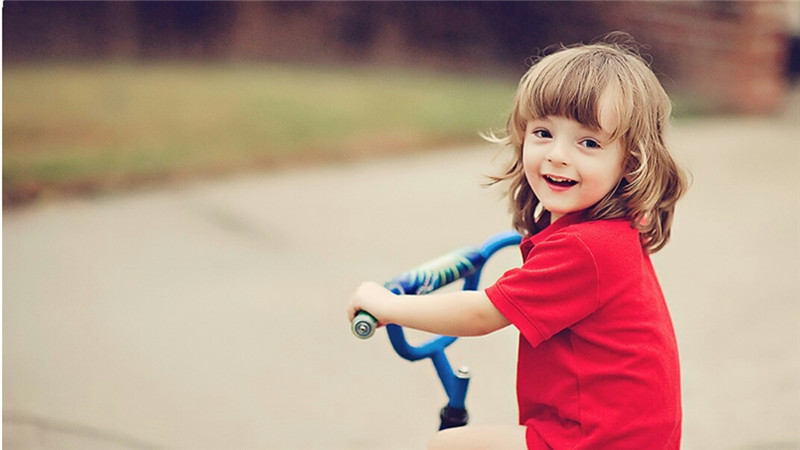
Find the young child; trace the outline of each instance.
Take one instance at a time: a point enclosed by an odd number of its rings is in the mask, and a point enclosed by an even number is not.
[[[396,296],[374,282],[361,284],[347,309],[351,320],[359,309],[369,311],[381,324],[392,323],[448,336],[481,336],[512,324],[519,330],[517,386],[520,426],[470,426],[442,431],[432,439],[431,448],[566,449],[679,449],[681,433],[681,404],[678,351],[670,316],[649,256],[663,247],[669,239],[674,206],[686,187],[685,176],[668,153],[663,135],[671,110],[669,98],[648,65],[627,44],[602,43],[564,48],[540,59],[522,76],[504,138],[492,138],[513,148],[516,157],[507,171],[494,182],[508,180],[514,227],[522,234],[523,266],[506,272],[495,284],[482,291],[467,291],[421,296]]]

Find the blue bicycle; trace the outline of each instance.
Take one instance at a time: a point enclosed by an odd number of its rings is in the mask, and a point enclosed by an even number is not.
[[[496,252],[505,247],[520,244],[521,236],[515,232],[506,232],[491,237],[480,248],[466,247],[447,254],[400,275],[385,283],[384,286],[395,294],[423,295],[447,285],[459,279],[464,278],[463,290],[477,290],[484,265]],[[402,357],[410,361],[416,361],[427,358],[431,359],[449,400],[440,412],[440,430],[467,425],[469,418],[465,401],[470,376],[468,368],[453,369],[444,350],[456,341],[456,337],[436,336],[418,346],[411,345],[407,341],[402,327],[392,324],[386,324],[387,333],[394,350]],[[373,335],[377,326],[377,320],[366,311],[360,311],[351,322],[351,330],[358,338],[367,339]]]

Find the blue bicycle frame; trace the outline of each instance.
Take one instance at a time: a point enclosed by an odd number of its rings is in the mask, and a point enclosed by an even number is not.
[[[386,288],[399,295],[405,294],[422,295],[440,288],[459,279],[464,278],[463,290],[477,290],[484,265],[489,258],[502,248],[519,244],[521,237],[515,232],[505,232],[492,237],[479,248],[468,247],[455,251],[396,277],[385,284]],[[440,412],[441,424],[439,430],[466,425],[468,421],[465,401],[469,380],[469,372],[465,367],[454,371],[444,350],[458,338],[447,336],[436,336],[418,346],[413,346],[407,342],[402,326],[387,323],[386,330],[393,348],[400,356],[410,361],[415,361],[427,358],[431,359],[449,400],[447,405]],[[371,336],[376,325],[375,320],[367,312],[361,311],[352,322],[353,333],[362,338],[367,338]]]

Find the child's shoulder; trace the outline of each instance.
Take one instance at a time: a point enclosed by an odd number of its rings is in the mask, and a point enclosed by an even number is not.
[[[584,235],[602,235],[610,233],[621,233],[626,234],[631,233],[638,234],[638,232],[627,219],[621,218],[616,219],[605,219],[581,221],[572,224],[565,228],[572,233]]]
[[[530,249],[542,245],[549,249],[560,251],[587,251],[593,255],[603,255],[607,257],[613,257],[622,253],[639,253],[642,249],[639,233],[627,219],[620,219],[582,220],[579,215],[570,215],[561,218],[540,232],[524,240],[522,244],[523,254],[526,258]]]
[[[641,251],[641,244],[638,230],[634,228],[628,220],[622,219],[603,219],[575,223],[563,228],[558,234],[570,235],[580,241],[593,254],[615,255],[622,253],[636,252]]]

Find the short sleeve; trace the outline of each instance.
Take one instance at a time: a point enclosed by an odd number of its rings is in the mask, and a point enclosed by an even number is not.
[[[507,272],[494,284],[486,289],[487,296],[508,320],[516,326],[531,345],[536,346],[594,312],[599,307],[599,279],[597,265],[593,254],[579,237],[571,234],[551,236],[531,249],[523,265]]]

